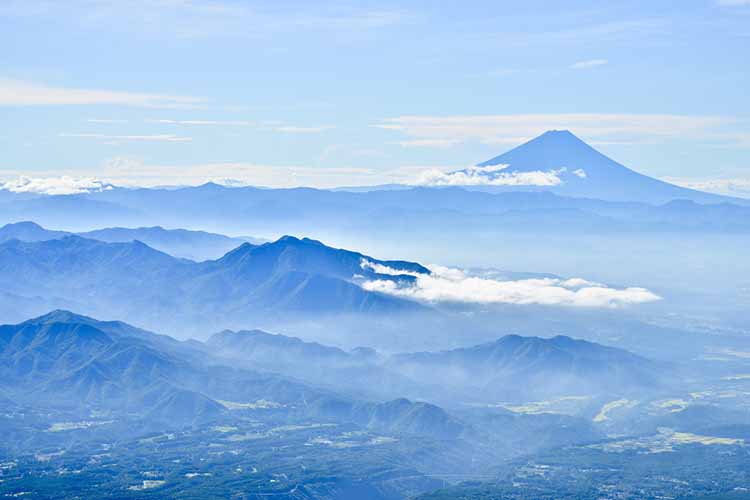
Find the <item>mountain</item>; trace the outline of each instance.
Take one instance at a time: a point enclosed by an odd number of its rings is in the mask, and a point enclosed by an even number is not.
[[[463,431],[464,425],[437,406],[402,399],[382,402],[361,400],[343,396],[274,374],[264,374],[247,368],[237,369],[213,356],[211,347],[198,343],[187,343],[135,328],[122,322],[103,322],[66,311],[54,311],[43,316],[14,325],[0,325],[0,394],[8,405],[17,403],[33,408],[72,412],[84,417],[92,411],[104,412],[115,418],[137,418],[149,423],[169,428],[233,419],[232,412],[246,407],[252,409],[258,400],[271,409],[278,409],[282,419],[317,418],[342,423],[352,423],[374,430],[454,439]]]
[[[25,200],[11,193],[4,202],[0,196],[0,217],[9,220],[32,219],[44,225],[78,227],[84,219],[86,224],[139,226],[200,227],[235,234],[324,234],[348,240],[370,238],[375,242],[402,241],[420,249],[422,255],[432,247],[427,242],[451,227],[455,242],[472,240],[493,228],[493,233],[585,234],[651,232],[726,232],[747,234],[750,230],[750,200],[731,198],[686,189],[641,175],[600,154],[568,132],[551,132],[470,170],[479,183],[463,186],[406,186],[402,189],[328,190],[305,188],[281,189],[262,189],[254,187],[228,187],[212,184],[174,189],[118,189],[65,196],[46,196]],[[179,256],[199,258],[190,248],[177,242],[170,248],[164,240],[146,235],[127,235]],[[499,176],[522,177],[522,185],[486,185]],[[689,200],[696,206],[664,206],[677,200]],[[121,215],[109,215],[99,204],[119,208]],[[721,218],[724,211],[734,212],[730,219]],[[726,210],[712,210],[717,205],[729,205]],[[456,253],[450,260],[458,260],[462,254]],[[543,185],[528,185],[540,179]],[[687,210],[679,216],[680,208]]]
[[[0,289],[19,298],[13,303],[22,303],[21,297],[36,298],[38,309],[44,309],[48,303],[64,302],[90,314],[137,319],[141,324],[175,328],[192,323],[197,331],[203,326],[246,324],[250,318],[262,313],[266,316],[417,311],[425,309],[415,302],[365,290],[358,283],[369,279],[414,280],[412,275],[381,275],[362,263],[367,262],[406,273],[430,271],[418,264],[398,261],[382,261],[354,252],[328,247],[314,240],[284,237],[275,242],[257,246],[246,243],[217,260],[198,263],[173,257],[141,242],[107,243],[75,236],[67,236],[60,239],[32,242],[13,240],[0,244]],[[14,304],[0,305],[0,314],[13,318]]]
[[[56,231],[48,230],[33,222],[29,221],[22,221],[24,222],[10,223],[0,227],[0,243],[10,240],[15,239],[23,241],[43,241],[61,238],[70,234],[64,231]]]
[[[490,180],[505,176],[546,174],[547,180],[557,178],[560,184],[541,185],[538,189],[566,196],[590,198],[612,201],[633,201],[654,204],[662,204],[681,199],[702,203],[743,202],[747,201],[702,192],[673,185],[636,172],[602,154],[567,130],[551,130],[503,154],[478,164],[480,174]],[[489,190],[503,189],[494,187]],[[507,166],[498,170],[499,166]]]
[[[305,342],[298,338],[268,333],[260,330],[234,332],[226,330],[213,335],[208,339],[207,344],[216,355],[243,359],[259,366],[263,366],[277,370],[290,366],[303,366],[305,370],[317,367],[351,362],[351,355],[343,350],[313,342]]]
[[[223,255],[235,248],[246,243],[259,244],[261,240],[250,238],[235,238],[203,231],[193,231],[182,229],[165,229],[159,226],[152,227],[128,228],[114,227],[79,233],[83,237],[108,242],[119,242],[140,241],[154,248],[178,257],[199,261],[213,259]]]
[[[376,404],[370,403],[352,403],[344,401],[318,400],[316,404],[310,406],[310,410],[314,415],[354,422],[366,428],[395,433],[432,436],[442,439],[454,439],[460,436],[466,429],[466,425],[459,420],[451,416],[440,407],[425,402],[413,402],[404,398],[399,398],[394,400]]]
[[[0,228],[0,243],[12,239],[17,239],[23,241],[46,241],[76,234],[84,238],[107,242],[125,242],[140,241],[156,249],[174,256],[198,261],[218,258],[233,249],[246,243],[262,243],[261,240],[246,237],[234,238],[223,235],[201,231],[193,231],[182,229],[165,229],[159,226],[134,228],[113,227],[78,233],[49,230],[31,221],[24,221],[5,225]]]
[[[475,392],[485,398],[509,398],[524,401],[551,397],[622,393],[656,388],[666,382],[667,371],[660,365],[624,350],[559,335],[549,339],[508,335],[495,341],[471,347],[439,352],[426,352],[395,355],[388,362],[388,367],[418,382],[434,384],[465,393],[468,398]]]
[[[155,406],[161,406],[161,416],[184,423],[218,417],[222,410],[218,403],[208,401],[197,388],[192,391],[182,388],[189,379],[195,382],[200,378],[197,370],[184,361],[158,349],[146,340],[105,331],[96,321],[60,311],[16,325],[0,325],[0,373],[3,385],[14,401],[33,405],[35,401],[49,400],[50,407],[80,409],[98,407],[117,412],[129,412],[145,415]],[[185,414],[178,408],[169,408],[172,399],[178,395],[183,399],[204,400],[200,412]]]
[[[385,398],[400,395],[435,401],[466,401],[496,402],[503,399],[529,400],[570,396],[589,396],[648,391],[664,385],[669,381],[670,368],[624,350],[563,336],[557,336],[549,339],[508,335],[492,342],[446,351],[410,353],[388,355],[375,353],[364,356],[357,350],[351,352],[286,336],[257,331],[223,331],[212,336],[206,344],[215,354],[250,366],[309,380],[318,384],[361,393],[379,394]]]
[[[365,395],[374,399],[386,399],[406,396],[420,398],[427,395],[416,382],[380,366],[383,356],[372,349],[361,347],[348,351],[314,342],[306,342],[298,338],[256,330],[250,331],[234,331],[226,330],[212,335],[205,344],[214,355],[228,360],[236,366],[244,366],[286,375],[338,391],[352,394]]]

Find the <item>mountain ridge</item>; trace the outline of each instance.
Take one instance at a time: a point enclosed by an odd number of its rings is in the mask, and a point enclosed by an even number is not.
[[[232,249],[244,244],[257,244],[263,241],[246,237],[235,238],[215,233],[182,229],[166,229],[161,226],[140,227],[134,228],[112,227],[77,233],[66,231],[49,230],[32,221],[13,222],[0,227],[0,243],[13,239],[18,239],[24,241],[43,241],[62,238],[66,236],[76,235],[84,238],[111,243],[125,243],[133,241],[140,241],[154,248],[179,258],[186,258],[197,261],[209,260],[217,258],[225,254]]]
[[[218,259],[198,263],[185,259],[178,259],[138,241],[123,243],[108,243],[69,234],[59,239],[33,242],[10,240],[0,244],[0,285],[6,293],[22,297],[39,297],[37,308],[44,308],[45,301],[55,304],[63,297],[78,310],[99,316],[137,318],[146,326],[164,324],[164,317],[172,317],[178,326],[188,321],[207,325],[220,318],[229,326],[246,323],[248,318],[261,313],[268,315],[291,315],[423,311],[426,307],[416,302],[363,289],[359,284],[364,280],[383,277],[362,264],[367,262],[402,270],[408,274],[385,277],[395,280],[414,280],[410,272],[430,272],[416,263],[401,261],[382,261],[356,252],[328,247],[317,241],[288,236],[259,246],[245,244]],[[13,314],[14,305],[10,303],[0,310],[7,317]]]

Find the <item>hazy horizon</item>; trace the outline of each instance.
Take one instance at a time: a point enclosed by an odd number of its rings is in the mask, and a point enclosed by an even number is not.
[[[0,255],[0,497],[37,499],[436,500],[750,500],[750,98],[750,0],[461,2],[313,0],[0,0]]]

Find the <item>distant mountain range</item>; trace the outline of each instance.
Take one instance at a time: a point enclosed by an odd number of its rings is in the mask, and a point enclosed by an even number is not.
[[[260,331],[223,331],[212,336],[206,344],[219,356],[246,362],[249,366],[260,367],[315,381],[320,384],[383,393],[385,389],[418,398],[467,402],[525,401],[568,396],[591,396],[648,392],[670,384],[671,368],[623,350],[564,336],[545,338],[508,335],[489,343],[445,351],[388,355],[365,349],[347,352],[340,349],[281,335],[275,335]]]
[[[152,227],[130,228],[114,227],[78,233],[63,231],[48,230],[31,221],[24,221],[5,225],[0,228],[0,243],[13,239],[18,239],[22,241],[44,241],[56,239],[75,234],[85,238],[108,242],[125,242],[140,241],[156,249],[174,256],[199,261],[218,258],[233,249],[245,243],[260,244],[263,240],[248,237],[234,238],[219,234],[181,229],[165,229],[158,226]]]
[[[461,184],[461,171],[446,174],[444,185],[388,186],[326,190],[306,188],[270,189],[251,187],[228,187],[212,183],[194,187],[141,189],[115,188],[97,192],[58,196],[0,191],[0,217],[10,220],[32,220],[50,227],[78,227],[84,219],[88,226],[129,226],[202,227],[233,234],[277,235],[288,233],[356,235],[404,233],[415,236],[428,235],[449,225],[464,236],[491,227],[497,232],[591,233],[649,231],[750,232],[750,200],[722,196],[683,188],[638,173],[608,158],[567,131],[550,131],[512,150],[471,168],[472,182]],[[112,240],[135,237],[166,251],[160,236],[133,235],[111,232],[95,236]],[[183,257],[189,246],[179,245]]]
[[[221,332],[206,343],[192,341],[182,342],[116,321],[106,322],[64,311],[56,311],[18,324],[0,326],[0,390],[5,406],[26,406],[68,412],[85,419],[92,411],[113,418],[141,419],[151,426],[171,428],[231,419],[237,410],[265,408],[280,418],[322,418],[390,432],[454,438],[467,431],[468,426],[436,405],[415,402],[395,396],[402,388],[415,393],[422,387],[422,396],[453,401],[453,405],[463,402],[493,402],[494,397],[516,393],[526,400],[535,396],[598,395],[584,391],[598,389],[607,399],[632,389],[645,390],[665,368],[625,351],[563,337],[547,339],[506,336],[493,343],[450,351],[386,356],[364,350],[347,351],[264,332]],[[353,377],[335,390],[319,388],[326,370],[339,377]],[[404,385],[385,385],[373,400],[356,395],[376,393],[368,388],[377,372],[381,382],[395,381]],[[409,384],[397,376],[410,376]],[[551,388],[543,393],[538,384]]]
[[[455,438],[462,432],[465,426],[437,406],[400,399],[382,402],[370,402],[342,396],[273,374],[264,374],[248,369],[236,369],[219,362],[205,345],[198,343],[183,343],[117,322],[102,322],[65,311],[56,311],[16,325],[0,325],[0,389],[13,404],[78,413],[82,419],[94,411],[115,418],[141,419],[150,427],[176,428],[232,418],[232,413],[242,409],[266,408],[281,419],[320,417],[336,422],[351,422],[368,428],[396,433],[417,434],[443,438]]]
[[[667,383],[669,371],[663,366],[624,350],[563,336],[544,338],[507,335],[496,341],[471,347],[439,352],[428,352],[397,355],[388,360],[388,366],[397,372],[420,383],[431,383],[465,394],[481,394],[484,399],[490,398],[528,400],[533,397],[541,400],[552,397],[614,393],[641,392],[654,389]]]
[[[76,236],[67,236],[57,239],[31,242],[14,239],[0,243],[0,287],[8,298],[0,307],[0,314],[9,317],[50,306],[73,307],[91,314],[139,319],[143,325],[171,325],[171,332],[179,325],[194,324],[197,331],[207,326],[244,324],[255,315],[293,315],[421,311],[424,307],[415,302],[363,289],[357,282],[381,278],[399,281],[413,281],[411,274],[383,276],[363,265],[365,261],[397,270],[426,273],[430,271],[415,263],[396,261],[382,261],[354,252],[328,247],[317,241],[286,236],[272,243],[257,245],[245,243],[219,259],[199,263],[170,256],[139,241],[108,243]]]

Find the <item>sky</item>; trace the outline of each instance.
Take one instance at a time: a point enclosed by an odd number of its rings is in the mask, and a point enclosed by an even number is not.
[[[604,153],[641,173],[700,188],[750,197],[750,0],[614,1],[472,1],[462,2],[348,1],[128,0],[0,0],[0,181],[65,177],[71,182],[110,182],[121,185],[176,185],[217,181],[281,187],[302,185],[320,187],[412,182],[426,171],[463,169],[495,156],[549,129],[569,129]]]

